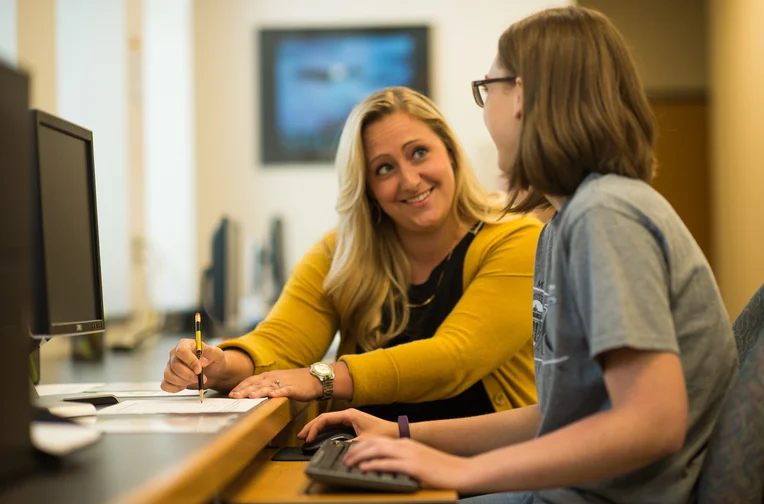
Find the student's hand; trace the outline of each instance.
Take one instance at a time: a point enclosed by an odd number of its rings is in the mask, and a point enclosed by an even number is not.
[[[391,438],[399,438],[397,423],[386,421],[355,409],[350,409],[341,411],[322,414],[310,422],[306,424],[297,437],[309,442],[313,440],[317,433],[326,429],[338,426],[352,426],[357,436],[356,441],[371,436],[383,436]]]
[[[310,401],[320,398],[323,394],[323,389],[319,380],[309,372],[308,368],[270,371],[246,378],[230,391],[229,397],[236,398],[286,397],[300,401]]]
[[[409,439],[391,439],[379,437],[371,437],[352,444],[344,459],[345,466],[357,466],[363,471],[378,471],[404,473],[419,480],[423,487],[459,490],[467,488],[471,479],[470,472],[474,464],[472,459],[455,456],[434,449]]]
[[[161,384],[161,389],[168,392],[178,392],[187,388],[198,389],[198,375],[204,368],[204,382],[206,387],[211,387],[226,371],[226,358],[223,350],[217,347],[204,344],[201,358],[197,360],[195,339],[180,339],[177,346],[170,351],[170,357],[164,372],[164,378]]]

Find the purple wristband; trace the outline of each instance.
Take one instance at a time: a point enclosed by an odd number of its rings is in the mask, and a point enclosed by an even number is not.
[[[407,415],[400,415],[397,420],[399,429],[399,438],[410,438],[410,434],[409,421]]]

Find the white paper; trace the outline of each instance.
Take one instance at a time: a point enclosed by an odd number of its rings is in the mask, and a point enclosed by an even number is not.
[[[103,386],[103,383],[66,383],[62,384],[50,384],[36,385],[35,387],[39,396],[63,395],[72,394],[77,394]]]
[[[92,424],[92,428],[105,433],[215,433],[235,422],[237,415],[151,415],[129,416],[109,415],[99,418],[96,423]]]
[[[182,390],[176,393],[172,393],[161,390],[160,386],[161,382],[157,381],[155,382],[115,382],[102,384],[98,384],[90,389],[84,391],[88,393],[98,393],[111,394],[118,398],[145,397],[175,397],[190,396],[199,397],[198,390]]]
[[[175,399],[137,400],[129,400],[98,410],[96,415],[129,415],[152,414],[192,414],[215,413],[240,413],[248,411],[266,399],[265,398],[249,399],[209,398],[201,402],[196,398],[184,398]]]

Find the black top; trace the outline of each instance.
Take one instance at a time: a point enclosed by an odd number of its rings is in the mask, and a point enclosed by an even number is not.
[[[386,348],[418,340],[431,338],[459,301],[463,293],[463,278],[464,262],[467,251],[475,236],[483,226],[479,222],[455,247],[450,255],[434,269],[425,283],[412,285],[409,290],[410,317],[406,329],[387,343]],[[411,422],[474,416],[494,412],[495,410],[481,381],[478,381],[466,390],[453,398],[417,403],[398,403],[363,406],[358,409],[378,417],[394,422],[399,415],[407,415]],[[383,326],[389,323],[389,316],[383,313],[382,322]],[[363,353],[359,345],[356,352]]]

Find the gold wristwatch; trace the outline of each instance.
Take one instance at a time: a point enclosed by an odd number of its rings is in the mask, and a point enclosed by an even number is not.
[[[334,389],[334,383],[333,383],[335,375],[333,368],[329,364],[322,362],[318,362],[310,365],[310,373],[320,381],[322,386],[323,394],[320,398],[320,400],[326,400],[332,397]]]

